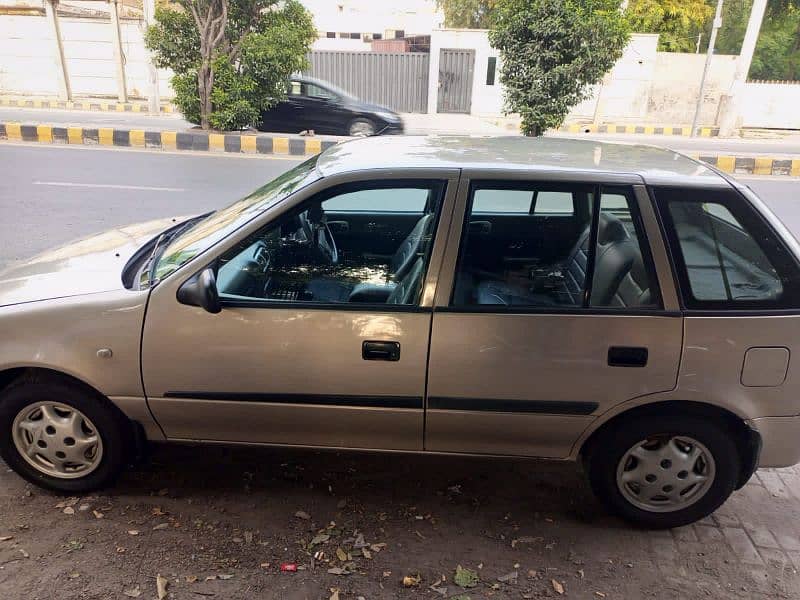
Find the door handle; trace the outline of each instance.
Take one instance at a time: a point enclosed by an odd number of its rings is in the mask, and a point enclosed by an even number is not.
[[[400,343],[391,341],[364,341],[362,344],[362,358],[365,360],[379,360],[395,362],[400,360]]]
[[[646,367],[648,360],[648,348],[642,347],[615,346],[608,349],[608,365],[615,367]]]

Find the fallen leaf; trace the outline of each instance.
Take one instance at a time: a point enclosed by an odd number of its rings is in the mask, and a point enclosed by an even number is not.
[[[352,574],[350,570],[344,567],[332,567],[327,570],[328,574],[341,575],[347,575]]]
[[[104,514],[101,512],[97,510],[94,510],[93,513],[96,519],[102,519],[104,518]]]
[[[309,546],[315,546],[324,543],[330,539],[330,535],[326,534],[318,534],[310,541]]]
[[[79,512],[85,512],[89,510],[90,509],[90,505],[88,504],[83,504],[79,506]]]
[[[67,515],[74,515],[75,513],[74,509],[70,506],[68,506],[63,509],[63,513]]]
[[[336,550],[336,555],[338,559],[342,562],[344,562],[348,560],[348,558],[347,554],[342,548],[338,547]]]
[[[235,576],[232,574],[221,574],[217,577],[221,580],[229,580],[233,578]]]
[[[297,518],[305,520],[310,520],[311,516],[307,513],[305,511],[299,510],[293,515]]]
[[[518,578],[518,571],[514,571],[505,575],[499,576],[496,579],[502,583],[515,584]]]
[[[80,577],[80,573],[76,572],[72,572],[74,573],[71,573],[67,576],[71,579],[75,579]]]
[[[364,558],[368,559],[372,559],[372,555],[370,551],[366,548],[363,548],[362,551]]]
[[[3,536],[1,537],[0,538],[0,542],[2,542],[9,541],[13,539],[13,536]]]
[[[559,594],[562,595],[564,594],[564,588],[562,584],[553,578],[551,581],[554,591]]]
[[[137,536],[139,535],[139,531],[137,530],[128,530],[128,532],[127,533],[132,536]]]
[[[264,562],[260,564],[260,567],[266,569],[270,567],[270,563],[268,562]]]
[[[518,544],[527,543],[534,543],[545,540],[543,537],[523,536],[512,540],[511,545],[514,549]]]
[[[151,514],[154,516],[164,516],[168,514],[167,512],[163,511],[161,507],[157,507],[153,509],[152,508]]]
[[[195,575],[188,575],[190,576],[185,576],[185,581],[188,583],[194,583],[198,581],[198,577]]]
[[[153,529],[154,531],[163,530],[167,529],[169,526],[169,524],[167,523],[162,523],[153,527]]]
[[[607,595],[602,592],[596,591],[595,590],[594,594],[599,597],[601,598],[605,598],[606,596]]]
[[[156,581],[157,591],[158,600],[164,600],[167,596],[167,592],[168,580],[157,573]]]
[[[139,587],[137,585],[137,587],[124,590],[123,593],[125,596],[133,598],[138,598],[141,594],[142,593]]]
[[[329,600],[339,600],[339,596],[340,590],[337,588],[330,588],[331,594]]]
[[[116,547],[116,552],[119,554],[123,554],[126,552],[126,548],[122,547]]]
[[[205,577],[204,581],[213,581],[217,579],[217,575],[211,575]]]
[[[158,496],[167,496],[169,492],[168,488],[163,488],[158,491]]]
[[[253,532],[249,531],[245,531],[244,534],[244,538],[246,543],[252,543],[253,539]]]
[[[585,577],[585,573],[583,569],[580,569],[576,572],[578,572],[580,578],[582,579]]]
[[[363,533],[359,533],[356,537],[353,543],[353,547],[357,549],[361,549],[370,546],[366,542]]]
[[[386,547],[386,543],[378,543],[376,544],[372,544],[369,546],[370,550],[376,553],[379,553],[382,549]]]
[[[407,575],[403,577],[402,582],[405,587],[413,587],[418,585],[421,581],[422,577],[418,574],[415,576]]]
[[[476,571],[464,568],[460,565],[458,565],[455,572],[453,580],[455,584],[463,588],[468,588],[475,587],[479,581],[479,577]]]
[[[30,558],[30,554],[25,550],[21,548],[19,548],[18,551],[25,559]]]
[[[233,537],[232,540],[235,543],[242,543],[244,540],[240,537]]]

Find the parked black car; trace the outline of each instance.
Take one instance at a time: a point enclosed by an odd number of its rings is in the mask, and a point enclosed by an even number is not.
[[[260,131],[296,133],[306,130],[312,130],[318,134],[365,136],[403,133],[403,124],[400,116],[389,108],[364,102],[330,83],[306,77],[295,77],[290,80],[287,98],[269,110],[262,113],[262,120],[259,126]]]

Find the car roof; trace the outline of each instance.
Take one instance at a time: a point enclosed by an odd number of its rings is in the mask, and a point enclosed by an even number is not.
[[[673,184],[684,183],[718,185],[728,185],[723,176],[706,164],[674,151],[654,146],[631,143],[557,137],[491,136],[379,136],[348,141],[329,148],[318,159],[317,167],[322,177],[354,171],[386,168],[427,169],[448,168],[517,171],[522,173],[573,172],[636,175],[649,184]]]

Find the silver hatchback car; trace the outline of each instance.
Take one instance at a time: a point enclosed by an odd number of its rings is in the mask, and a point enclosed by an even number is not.
[[[671,151],[642,146],[559,139],[437,137],[360,139],[330,148],[225,209],[172,223],[154,222],[109,232],[42,255],[0,274],[0,455],[18,474],[48,489],[78,493],[109,484],[144,440],[262,444],[389,451],[514,456],[580,461],[597,496],[623,518],[650,527],[674,527],[708,516],[759,467],[791,466],[800,460],[800,362],[790,360],[800,347],[800,246],[750,190],[708,166]]]

